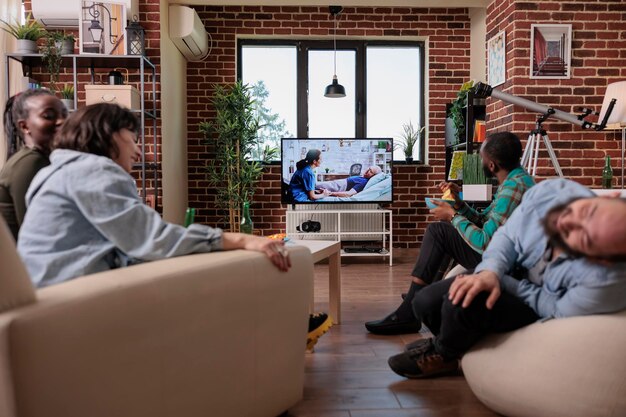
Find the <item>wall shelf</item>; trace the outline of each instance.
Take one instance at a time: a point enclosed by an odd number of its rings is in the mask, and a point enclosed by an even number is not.
[[[87,84],[78,81],[78,69],[89,69],[91,76],[91,84],[96,84],[95,69],[103,69],[124,68],[137,70],[137,73],[131,75],[139,75],[138,89],[140,98],[140,108],[131,110],[140,119],[140,126],[139,137],[142,159],[140,163],[133,165],[138,170],[141,181],[141,194],[143,201],[147,202],[148,192],[147,187],[148,171],[150,171],[150,177],[153,181],[152,198],[156,207],[158,196],[158,162],[146,162],[146,146],[147,124],[151,124],[150,141],[152,145],[153,159],[156,160],[157,150],[157,120],[156,97],[156,67],[145,56],[137,55],[94,55],[86,54],[80,55],[72,54],[70,55],[63,55],[61,68],[69,68],[72,72],[74,91],[74,99],[75,107],[78,103],[78,96],[79,86]],[[6,58],[6,92],[10,95],[10,62],[18,62],[22,65],[23,75],[31,77],[33,68],[45,68],[42,54],[27,54],[7,53]],[[150,87],[146,81],[147,72],[151,77]]]

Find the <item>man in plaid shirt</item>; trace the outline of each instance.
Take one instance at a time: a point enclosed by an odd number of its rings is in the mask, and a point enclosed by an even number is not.
[[[413,279],[409,290],[400,306],[392,313],[383,319],[364,323],[370,333],[387,335],[419,332],[421,325],[413,310],[412,303],[415,293],[440,277],[439,271],[449,262],[450,257],[467,269],[472,269],[480,263],[483,253],[495,232],[507,219],[520,203],[524,193],[535,184],[534,180],[520,165],[522,150],[521,142],[517,136],[509,132],[491,134],[481,147],[480,152],[484,169],[488,176],[496,177],[500,185],[492,202],[485,210],[478,211],[470,207],[460,199],[458,185],[451,183],[439,184],[442,191],[450,190],[455,200],[454,207],[446,203],[432,202],[438,206],[431,212],[438,221],[429,225],[424,235],[420,253],[412,273]]]

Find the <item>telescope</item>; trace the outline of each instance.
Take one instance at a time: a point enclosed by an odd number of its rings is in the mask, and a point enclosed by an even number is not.
[[[540,113],[544,116],[537,121],[539,125],[549,117],[553,117],[560,120],[568,122],[585,129],[603,130],[615,105],[616,99],[612,99],[604,115],[603,119],[599,124],[590,122],[584,119],[591,114],[598,116],[599,114],[590,109],[582,108],[582,114],[577,115],[569,113],[547,106],[539,104],[530,100],[515,96],[495,89],[489,85],[479,82],[473,87],[475,97],[482,98],[493,97],[508,103],[520,106],[526,109]]]
[[[603,110],[604,117],[600,123],[595,123],[585,120],[586,117],[592,114],[599,117],[599,114],[590,109],[582,108],[582,113],[578,115],[569,113],[522,98],[493,89],[490,85],[479,82],[473,88],[474,96],[480,98],[493,97],[508,103],[520,106],[526,109],[537,112],[541,114],[537,119],[535,129],[530,132],[527,143],[522,156],[521,164],[532,176],[536,176],[540,142],[543,142],[547,150],[551,161],[558,175],[563,178],[563,174],[546,131],[542,127],[542,123],[550,117],[571,123],[584,129],[589,129],[602,130],[605,128],[616,102],[615,98],[611,99],[605,111]]]

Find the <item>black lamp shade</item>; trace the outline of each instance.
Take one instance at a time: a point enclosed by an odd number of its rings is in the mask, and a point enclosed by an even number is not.
[[[326,97],[333,98],[338,98],[345,97],[346,95],[345,89],[342,85],[338,83],[338,79],[335,75],[333,78],[332,84],[330,84],[326,87],[324,96]]]

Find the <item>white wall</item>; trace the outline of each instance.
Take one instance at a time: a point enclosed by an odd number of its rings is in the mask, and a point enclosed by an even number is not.
[[[161,71],[160,75],[161,89],[161,136],[162,190],[163,218],[167,221],[182,224],[188,204],[187,140],[187,104],[186,73],[187,67],[185,59],[169,38],[169,0],[160,0],[160,24]]]

